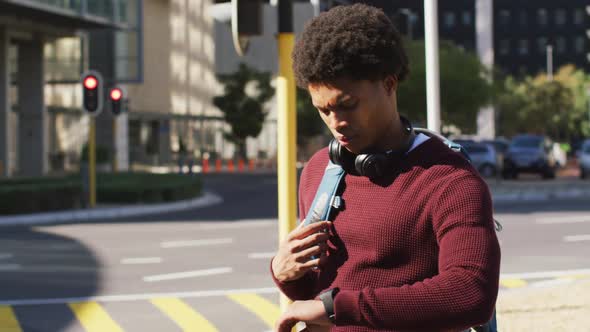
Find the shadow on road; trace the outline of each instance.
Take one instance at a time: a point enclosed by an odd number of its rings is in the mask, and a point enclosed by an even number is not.
[[[24,332],[43,331],[64,331],[75,319],[73,311],[65,304],[56,303],[50,304],[55,310],[48,310],[30,299],[85,298],[95,295],[101,287],[100,263],[93,253],[92,250],[76,239],[39,231],[32,228],[15,227],[11,228],[2,228],[0,235],[0,305],[11,305],[16,318]]]

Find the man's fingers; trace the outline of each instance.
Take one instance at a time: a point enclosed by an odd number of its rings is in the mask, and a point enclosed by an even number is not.
[[[286,318],[280,317],[276,324],[275,331],[278,332],[290,332],[297,322],[291,318]]]
[[[306,237],[311,234],[325,230],[326,230],[330,227],[331,223],[330,221],[321,221],[313,223],[307,225],[295,228],[288,236],[288,240],[302,239]]]
[[[307,271],[307,270],[315,268],[319,266],[321,257],[319,258],[317,258],[309,260],[303,263],[301,263],[301,266],[303,270]]]
[[[300,252],[300,255],[297,259],[298,262],[305,262],[309,260],[312,256],[319,256],[326,251],[328,247],[325,243],[321,243],[321,244],[308,248]]]
[[[317,244],[326,242],[330,237],[329,233],[320,232],[310,235],[304,239],[298,240],[293,240],[291,246],[291,252],[296,253],[300,252],[310,247],[317,245]]]

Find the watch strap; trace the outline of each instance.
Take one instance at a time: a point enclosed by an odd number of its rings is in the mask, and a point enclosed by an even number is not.
[[[338,288],[332,288],[320,294],[319,297],[323,304],[327,315],[329,319],[333,324],[335,320],[334,302],[334,299],[339,290]]]

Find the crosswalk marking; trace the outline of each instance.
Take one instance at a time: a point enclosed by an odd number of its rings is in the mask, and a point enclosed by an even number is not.
[[[69,303],[68,305],[87,332],[102,332],[106,331],[113,332],[123,332],[123,330],[109,315],[102,307],[101,305],[95,302],[77,302],[75,303]]]
[[[268,300],[256,294],[252,293],[242,293],[240,294],[229,294],[228,297],[234,301],[238,303],[253,313],[266,323],[266,325],[272,328],[280,315],[280,308],[276,305]]]
[[[194,310],[182,300],[175,298],[157,298],[150,301],[175,322],[178,326],[182,328],[184,332],[218,332],[218,330],[207,320],[200,314]]]
[[[22,330],[14,313],[14,312],[10,306],[0,306],[0,331],[5,332],[22,332]]]
[[[521,279],[502,279],[500,280],[500,284],[502,287],[509,288],[514,288],[523,287],[527,285],[527,283],[525,280]]]

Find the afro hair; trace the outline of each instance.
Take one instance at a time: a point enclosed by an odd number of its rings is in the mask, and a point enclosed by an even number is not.
[[[338,6],[312,19],[305,27],[303,32],[297,40],[292,54],[294,71],[297,85],[306,89],[310,83],[328,82],[341,78],[353,78],[357,80],[379,80],[393,74],[399,82],[403,81],[409,72],[408,63],[408,58],[404,50],[401,36],[389,18],[380,9],[364,4]]]

